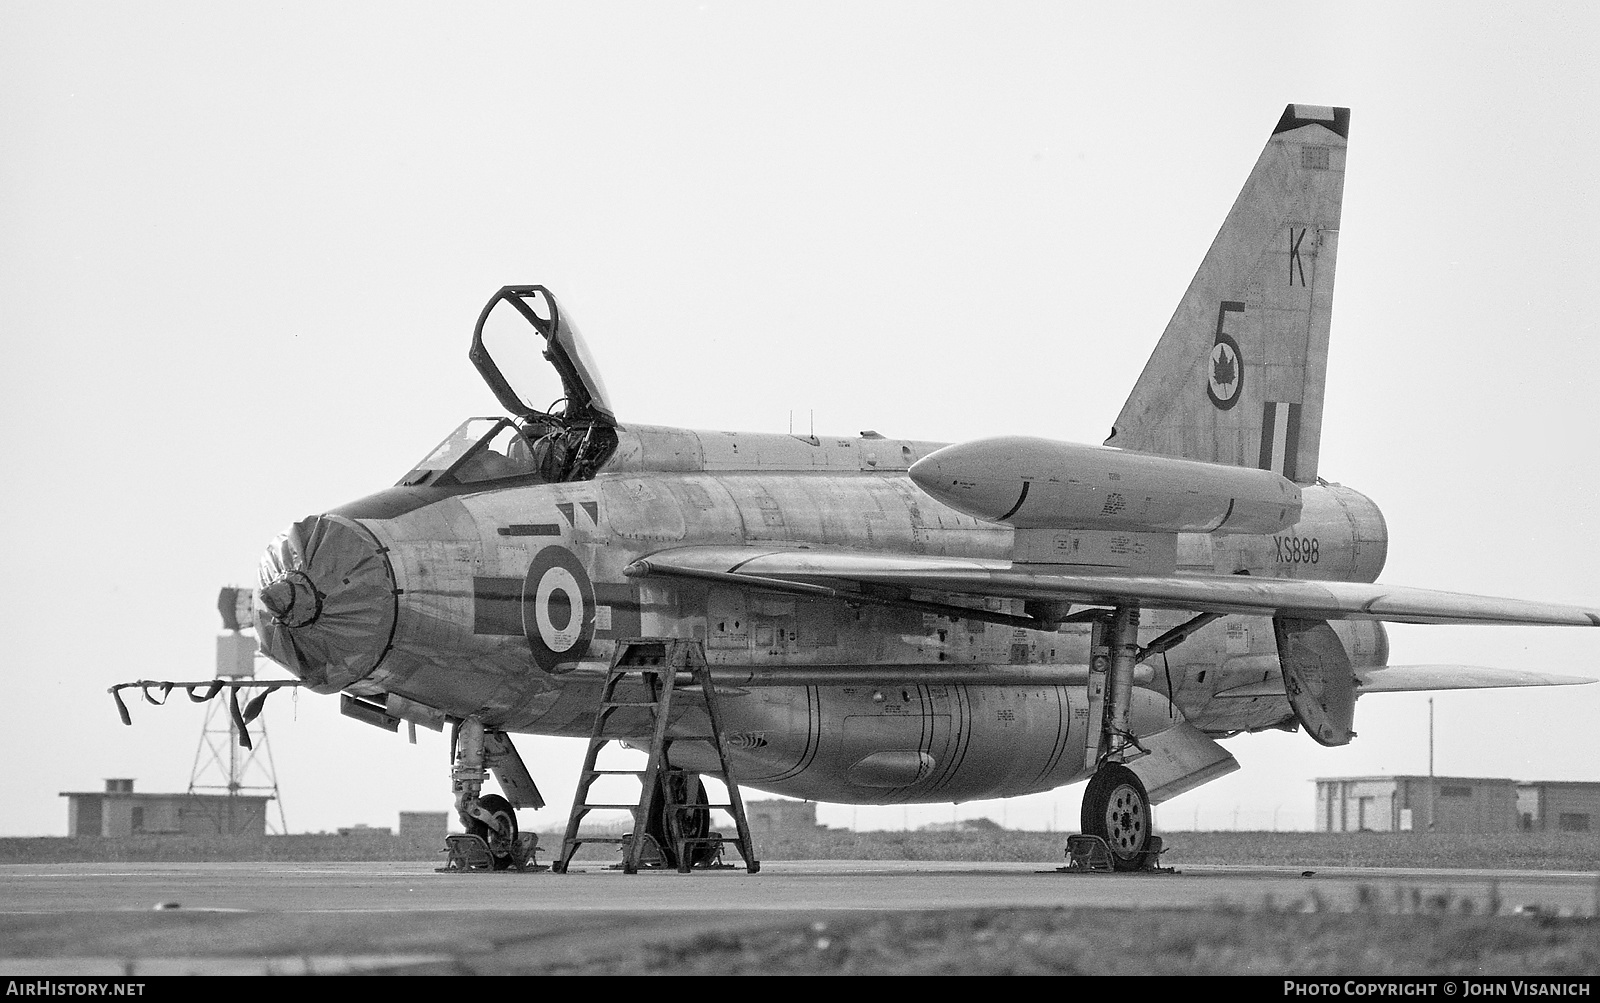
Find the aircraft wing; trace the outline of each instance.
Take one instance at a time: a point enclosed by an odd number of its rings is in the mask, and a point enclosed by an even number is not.
[[[1599,681],[1593,678],[1523,670],[1464,665],[1430,664],[1358,667],[1354,669],[1361,695],[1382,692],[1418,692],[1442,690],[1574,685],[1590,684]],[[1281,676],[1219,691],[1215,695],[1220,698],[1284,697],[1286,693]]]
[[[1136,603],[1143,608],[1329,620],[1342,619],[1437,624],[1600,626],[1600,610],[1558,604],[1489,597],[1379,584],[1197,574],[1148,575],[1072,570],[983,558],[874,553],[844,550],[711,546],[665,549],[634,562],[626,571],[632,576],[699,578],[750,588],[848,599],[857,594],[881,599],[885,589],[898,593],[935,593],[959,604],[960,597],[1021,599],[1100,606]]]
[[[1429,664],[1425,665],[1399,665],[1359,668],[1355,669],[1361,693],[1430,691],[1437,690],[1584,684],[1596,682],[1593,678],[1532,671],[1464,665]]]

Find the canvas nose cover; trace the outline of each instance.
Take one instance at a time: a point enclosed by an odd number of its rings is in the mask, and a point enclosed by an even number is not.
[[[297,522],[272,542],[260,563],[255,616],[261,651],[291,670],[317,692],[332,693],[371,674],[390,648],[396,622],[397,600],[394,577],[383,547],[357,522],[337,515],[320,515]]]

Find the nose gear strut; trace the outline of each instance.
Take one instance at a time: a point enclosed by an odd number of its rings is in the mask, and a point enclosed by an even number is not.
[[[508,769],[512,775],[512,785],[506,789],[525,806],[542,807],[543,801],[517,757],[515,767],[504,759],[516,756],[504,733],[487,731],[479,718],[472,716],[461,721],[455,730],[452,780],[455,808],[467,835],[448,837],[451,861],[444,870],[476,870],[472,858],[487,855],[486,869],[496,870],[537,868],[533,861],[538,839],[533,833],[519,834],[515,810],[510,800],[499,795],[482,795],[482,788],[487,776],[486,764],[494,758],[502,786],[506,787]],[[493,745],[494,757],[485,751]]]

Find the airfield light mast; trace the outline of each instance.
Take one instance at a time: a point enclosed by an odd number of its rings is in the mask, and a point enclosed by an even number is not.
[[[1428,700],[1429,711],[1428,750],[1428,828],[1430,832],[1435,830],[1435,810],[1436,806],[1435,793],[1434,734],[1434,701],[1431,696]]]
[[[218,699],[207,701],[206,713],[189,781],[188,794],[224,791],[231,799],[246,793],[267,793],[277,805],[279,820],[275,829],[267,815],[267,831],[286,836],[288,832],[264,714],[253,722],[252,748],[245,748],[240,745],[239,727],[226,700]],[[221,590],[218,605],[227,632],[217,637],[217,679],[231,681],[253,678],[258,641],[251,629],[253,590],[228,587]],[[229,834],[234,834],[244,827],[244,816],[231,801],[227,815]]]

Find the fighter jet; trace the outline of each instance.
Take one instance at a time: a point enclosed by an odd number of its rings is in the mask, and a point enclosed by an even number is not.
[[[699,646],[715,683],[724,751],[741,785],[796,798],[859,804],[949,802],[1025,795],[1088,779],[1081,828],[1106,842],[1117,869],[1145,867],[1153,840],[1150,807],[1239,767],[1218,739],[1266,729],[1300,730],[1322,746],[1349,743],[1358,693],[1585,682],[1541,673],[1460,666],[1389,666],[1384,623],[1600,625],[1600,610],[1379,584],[1388,535],[1377,505],[1354,489],[1322,479],[1318,461],[1349,119],[1345,109],[1290,104],[1280,119],[1102,446],[1018,436],[948,444],[863,434],[837,437],[698,431],[641,424],[617,412],[573,320],[544,286],[502,287],[478,316],[469,356],[508,414],[467,420],[388,489],[296,523],[271,544],[261,564],[254,616],[263,652],[360,719],[450,727],[456,744],[455,803],[463,823],[503,850],[518,809],[543,803],[510,735],[590,736],[611,660],[630,638],[678,639]],[[716,749],[683,742],[673,764],[692,773],[717,769]],[[686,701],[668,733],[703,734],[705,710]],[[641,747],[651,739],[648,714],[616,717]],[[483,794],[484,765],[493,766],[507,795]]]

